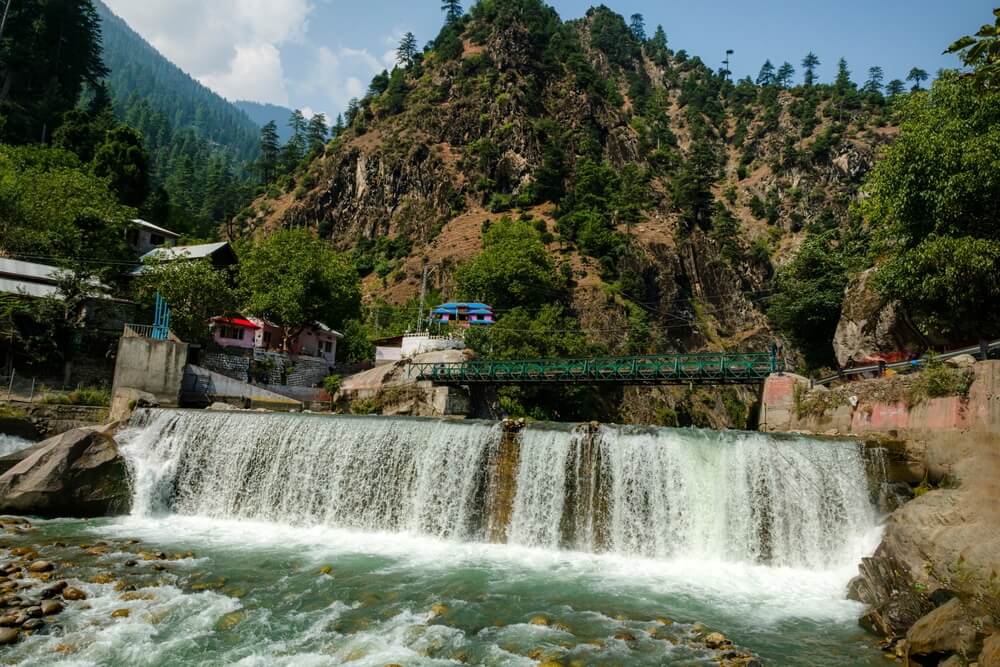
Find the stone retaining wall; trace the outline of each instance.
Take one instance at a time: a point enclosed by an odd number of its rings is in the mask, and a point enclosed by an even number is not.
[[[7,401],[0,404],[11,407],[14,411],[23,413],[25,417],[7,417],[0,421],[0,431],[34,440],[45,439],[73,429],[102,424],[107,421],[109,412],[107,407],[32,403],[17,401]]]

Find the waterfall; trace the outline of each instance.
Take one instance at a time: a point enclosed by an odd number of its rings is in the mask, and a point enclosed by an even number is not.
[[[550,549],[561,548],[655,558],[691,558],[805,567],[834,567],[856,559],[855,544],[878,523],[861,444],[750,433],[626,427],[587,428],[532,424],[515,433],[490,422],[157,410],[139,412],[120,440],[133,472],[135,513],[146,514],[174,513],[233,519],[254,519],[297,525],[330,525],[372,531],[402,531],[461,541],[494,541]]]

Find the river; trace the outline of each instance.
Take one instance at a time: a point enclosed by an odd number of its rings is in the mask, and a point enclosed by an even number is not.
[[[765,665],[876,665],[884,659],[855,621],[863,607],[845,599],[846,584],[880,539],[880,517],[872,503],[864,451],[854,443],[746,433],[644,428],[531,426],[511,435],[495,423],[150,410],[137,416],[119,440],[134,472],[133,514],[116,519],[47,521],[15,539],[51,543],[57,558],[74,561],[74,579],[89,597],[59,617],[59,632],[33,635],[0,656],[7,663],[89,665],[533,665],[712,665],[731,651],[752,653]],[[130,539],[147,551],[194,552],[194,558],[138,560]],[[710,631],[723,632],[735,649],[710,650],[701,639]],[[78,544],[109,543],[92,554]]]

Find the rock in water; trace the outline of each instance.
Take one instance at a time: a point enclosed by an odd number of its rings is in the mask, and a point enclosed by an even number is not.
[[[908,630],[907,637],[910,656],[925,656],[939,654],[956,653],[965,657],[971,657],[977,634],[977,622],[973,615],[958,598],[954,598],[921,618]]]
[[[4,628],[0,630],[0,645],[14,644],[19,638],[19,629],[15,628]]]
[[[84,518],[107,515],[127,510],[130,495],[127,480],[127,467],[113,439],[99,429],[88,428],[72,430],[50,439],[28,450],[28,455],[0,477],[0,513],[27,514],[49,517],[77,517]]]

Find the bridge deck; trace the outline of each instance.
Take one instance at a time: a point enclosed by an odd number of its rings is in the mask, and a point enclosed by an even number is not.
[[[408,371],[411,378],[443,385],[575,383],[580,384],[607,383],[638,384],[760,384],[771,374],[780,370],[778,360],[770,354],[713,353],[709,354],[681,354],[569,359],[499,360],[472,361],[461,363],[423,363],[411,364]]]

